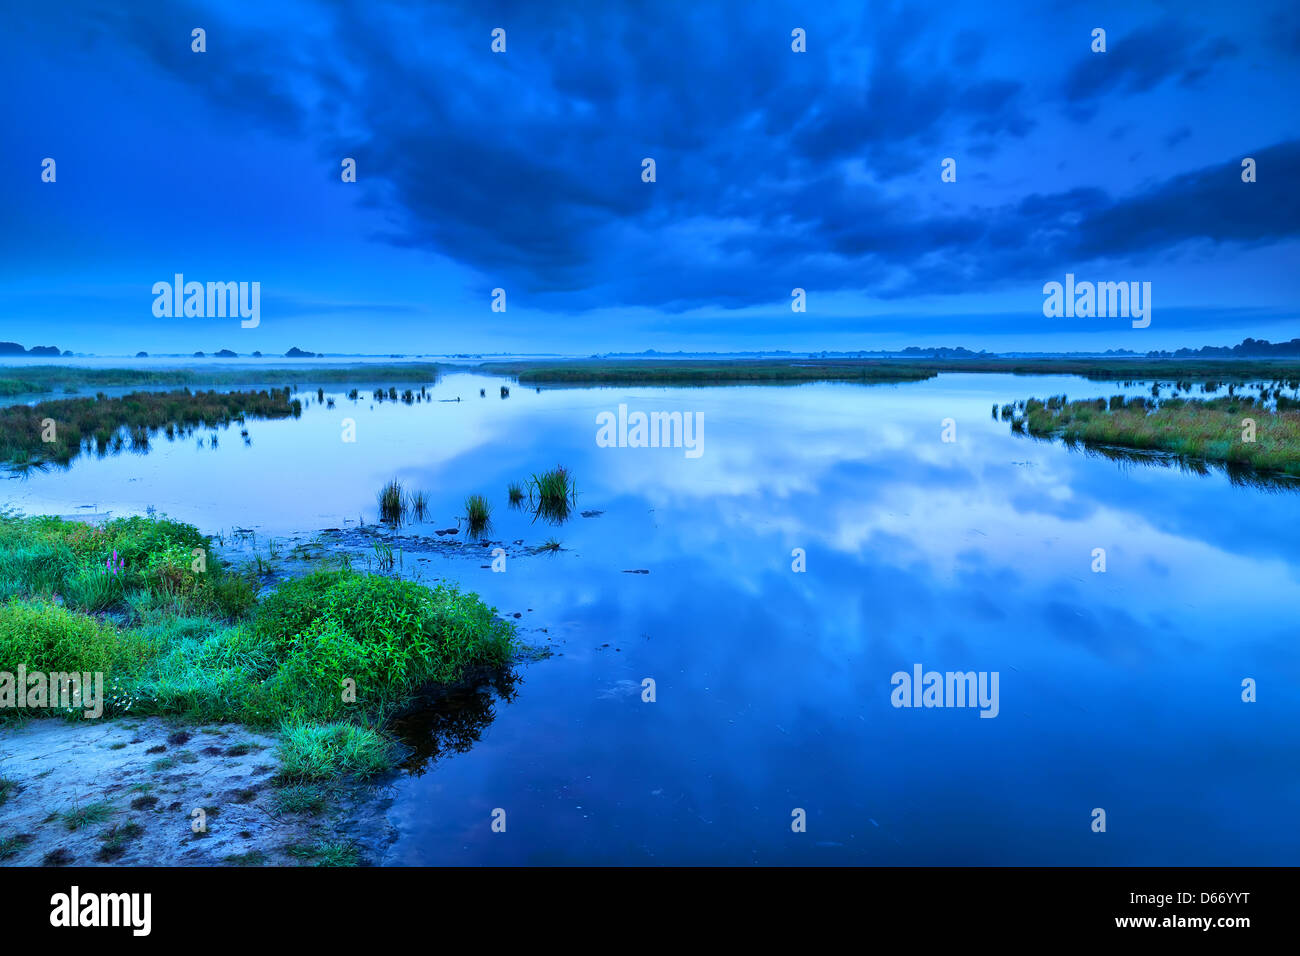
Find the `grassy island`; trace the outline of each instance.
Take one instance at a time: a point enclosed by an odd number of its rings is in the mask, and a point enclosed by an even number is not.
[[[291,398],[289,388],[252,392],[192,392],[188,389],[166,392],[137,392],[118,397],[104,396],[50,400],[30,405],[18,404],[0,408],[0,462],[23,466],[48,462],[66,464],[84,448],[102,454],[121,450],[129,444],[132,450],[145,451],[161,432],[170,440],[192,433],[197,427],[213,428],[243,421],[248,417],[271,419],[301,416],[301,400]]]
[[[1257,471],[1300,477],[1300,403],[1280,395],[1274,408],[1250,396],[1229,396],[1209,400],[1157,399],[1119,396],[1104,399],[1069,401],[1063,396],[1025,401],[1022,416],[1012,418],[1012,428],[1039,437],[1060,437],[1069,442],[1160,452],[1231,466],[1245,466]]]

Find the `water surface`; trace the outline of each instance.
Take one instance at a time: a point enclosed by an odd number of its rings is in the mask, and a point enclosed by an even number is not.
[[[946,374],[925,383],[871,387],[837,384],[706,388],[512,389],[502,400],[501,379],[454,373],[431,388],[431,403],[350,402],[342,388],[326,386],[337,407],[309,403],[300,420],[248,422],[250,445],[231,429],[216,444],[156,439],[149,455],[80,456],[70,468],[3,482],[4,501],[29,513],[161,511],[213,533],[251,527],[263,538],[376,521],[375,491],[390,477],[430,493],[434,517],[408,534],[455,526],[466,494],[481,492],[494,501],[492,540],[535,546],[554,535],[565,551],[510,557],[505,574],[491,572],[486,548],[411,569],[428,581],[444,577],[477,591],[558,654],[517,668],[511,679],[456,693],[445,708],[404,728],[424,746],[396,784],[392,817],[401,833],[387,864],[647,863],[1295,865],[1298,861],[1300,658],[1298,651],[1300,493],[1236,486],[1226,476],[1115,462],[1011,434],[989,406],[1057,392],[1080,398],[1145,391],[1067,377]],[[998,672],[1001,711],[991,720],[968,708],[893,708],[890,675],[920,663],[926,670]],[[597,447],[596,415],[624,403],[632,410],[703,413],[703,450]],[[561,462],[577,476],[577,511],[601,512],[553,527],[507,507],[506,484]],[[1241,702],[1242,679],[1258,681],[1258,703]],[[1107,832],[1091,832],[1092,809],[1105,808]],[[791,832],[794,809],[807,811],[807,833]],[[356,443],[342,442],[343,418],[355,419]],[[1106,549],[1106,573],[1091,571],[1095,548]],[[642,702],[643,679],[655,680],[656,701]],[[506,833],[490,828],[496,808],[506,811]],[[794,548],[805,552],[806,572],[792,571]],[[957,441],[940,440],[951,417]]]

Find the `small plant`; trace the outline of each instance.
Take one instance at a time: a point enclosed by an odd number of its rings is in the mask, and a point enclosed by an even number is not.
[[[558,466],[550,471],[533,475],[530,482],[530,500],[536,503],[534,519],[541,517],[551,523],[558,524],[569,518],[571,502],[576,498],[576,487],[567,469],[563,466]]]
[[[415,491],[411,493],[409,501],[410,508],[413,518],[417,521],[422,521],[426,520],[429,510],[429,501],[427,492],[423,491]]]
[[[0,838],[0,862],[16,855],[25,846],[34,840],[33,836],[29,834],[19,834],[19,835]]]
[[[559,552],[562,548],[561,542],[557,539],[552,537],[542,544],[539,550],[552,553]]]
[[[525,495],[522,486],[517,482],[511,481],[508,486],[508,494],[510,503],[516,506],[521,503]]]
[[[399,526],[405,516],[406,505],[402,486],[397,480],[391,480],[379,491],[378,500],[381,520]]]
[[[395,563],[393,547],[381,542],[377,542],[372,546],[375,554],[376,565],[380,571],[391,571]]]
[[[17,793],[20,788],[17,781],[10,778],[0,777],[0,806],[2,806],[13,796]]]
[[[286,848],[289,854],[305,861],[313,862],[317,866],[353,867],[359,865],[359,854],[355,846],[350,843],[335,841],[319,841],[313,845],[297,845]]]
[[[491,505],[483,495],[474,494],[467,497],[465,504],[466,512],[470,532],[473,536],[482,533],[490,524]]]
[[[106,801],[95,801],[63,812],[60,816],[67,830],[75,831],[85,826],[103,822],[109,818],[115,811],[113,805]]]
[[[264,865],[269,861],[266,855],[263,851],[255,849],[241,854],[236,854],[225,857],[222,862],[228,865],[235,866],[260,866]]]
[[[101,861],[107,861],[121,855],[125,850],[128,843],[139,838],[144,831],[142,826],[134,822],[119,825],[115,825],[101,835],[103,845],[96,857]]]
[[[41,863],[42,866],[66,866],[73,862],[74,858],[70,851],[64,847],[60,847],[46,853],[43,857]]]
[[[299,724],[285,726],[280,751],[282,780],[302,782],[330,780],[346,775],[365,778],[388,771],[392,765],[393,754],[392,745],[377,731],[347,723]]]
[[[565,502],[576,496],[576,488],[567,469],[562,465],[539,475],[534,473],[531,482],[533,491],[542,504],[556,504]]]
[[[324,811],[327,801],[326,791],[322,786],[314,784],[291,784],[278,790],[272,802],[276,813],[296,813],[319,814]]]

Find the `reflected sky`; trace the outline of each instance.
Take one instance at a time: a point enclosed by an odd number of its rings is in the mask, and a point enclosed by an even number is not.
[[[336,385],[332,410],[311,399],[299,421],[249,421],[251,446],[225,431],[217,449],[156,440],[149,455],[82,456],[70,468],[3,483],[5,501],[28,512],[159,510],[213,532],[241,527],[274,536],[377,519],[375,492],[391,477],[430,494],[431,519],[406,534],[453,526],[471,492],[493,501],[493,538],[535,545],[554,535],[565,551],[510,558],[506,574],[449,558],[421,573],[464,583],[507,614],[520,612],[528,639],[553,642],[557,656],[520,666],[508,699],[478,694],[474,706],[491,709],[468,749],[431,745],[437,763],[398,780],[392,814],[402,833],[386,863],[1294,864],[1300,861],[1296,827],[1300,655],[1295,642],[1300,593],[1300,493],[1234,487],[1226,476],[1118,463],[1012,434],[989,406],[1062,392],[1076,398],[1145,391],[1068,377],[945,375],[928,382],[867,388],[841,384],[693,389],[513,389],[501,400],[498,379],[452,374],[430,389],[434,401],[411,406],[348,400]],[[975,709],[894,709],[889,676],[916,663],[933,670],[998,671],[1001,701],[997,719],[980,719]],[[704,450],[597,447],[596,414],[628,409],[703,413]],[[603,513],[551,527],[507,506],[506,484],[562,462],[576,475],[578,509]],[[1240,702],[1244,677],[1258,681],[1258,703]],[[807,810],[807,833],[790,832],[793,809]],[[1090,831],[1094,807],[1108,812],[1107,833]],[[357,442],[341,442],[341,419],[355,418]],[[1106,574],[1091,572],[1093,548],[1106,549]],[[493,809],[506,810],[507,832],[491,832]],[[793,548],[805,549],[807,571],[791,571]],[[654,678],[658,700],[642,703],[641,683]],[[956,421],[956,442],[941,441],[944,418]]]

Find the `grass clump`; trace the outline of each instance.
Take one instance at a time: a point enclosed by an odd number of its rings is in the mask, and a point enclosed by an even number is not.
[[[380,733],[370,728],[340,722],[328,724],[290,724],[284,728],[280,756],[282,764],[280,779],[294,781],[316,781],[331,780],[342,776],[367,777],[388,771],[393,764],[393,744]]]
[[[0,862],[15,856],[21,849],[33,841],[34,837],[29,834],[21,834],[13,836],[0,837]]]
[[[508,495],[511,505],[517,505],[521,503],[525,496],[524,490],[520,483],[512,481],[508,486]]]
[[[273,801],[274,810],[278,813],[303,813],[315,815],[324,812],[327,802],[328,796],[322,785],[311,783],[287,784],[276,791]]]
[[[400,525],[405,517],[406,511],[406,501],[402,486],[395,478],[383,486],[377,496],[381,521],[396,525]]]
[[[409,498],[409,507],[413,518],[417,521],[425,521],[429,514],[429,498],[427,492],[421,490],[412,492]]]
[[[60,818],[68,831],[76,831],[86,826],[104,822],[114,813],[115,809],[111,803],[106,801],[95,801],[68,810],[60,814]]]
[[[102,846],[96,858],[102,862],[114,859],[124,853],[128,844],[137,839],[143,834],[144,830],[142,826],[134,822],[129,822],[124,824],[114,825],[101,834]]]
[[[10,778],[0,777],[0,806],[2,806],[19,791],[20,787],[17,781]]]
[[[269,861],[266,855],[263,851],[255,849],[241,854],[235,854],[227,856],[221,861],[225,864],[232,866],[260,866],[264,865]]]
[[[287,852],[291,855],[306,862],[310,862],[317,866],[349,867],[358,866],[360,862],[360,853],[353,844],[341,841],[322,841],[309,845],[299,845],[288,847]]]
[[[425,684],[456,682],[471,665],[503,666],[513,651],[514,629],[476,596],[445,585],[431,589],[417,583],[373,575],[336,571],[321,571],[285,584],[264,602],[254,622],[254,633],[270,643],[272,654],[285,661],[266,689],[271,695],[286,687],[297,699],[294,716],[337,717],[356,706],[342,701],[343,681],[354,681],[361,708],[382,717],[400,708]]]
[[[533,475],[531,480],[532,488],[536,495],[538,501],[544,504],[557,504],[566,502],[576,495],[576,487],[567,469],[563,466],[558,466],[552,470]]]
[[[477,494],[469,495],[465,502],[466,515],[471,536],[483,533],[490,525],[491,505],[483,495]]]
[[[553,524],[560,524],[569,517],[571,505],[576,499],[576,484],[567,468],[560,465],[551,470],[531,476],[529,490],[530,500],[534,505],[534,520],[540,517]]]

